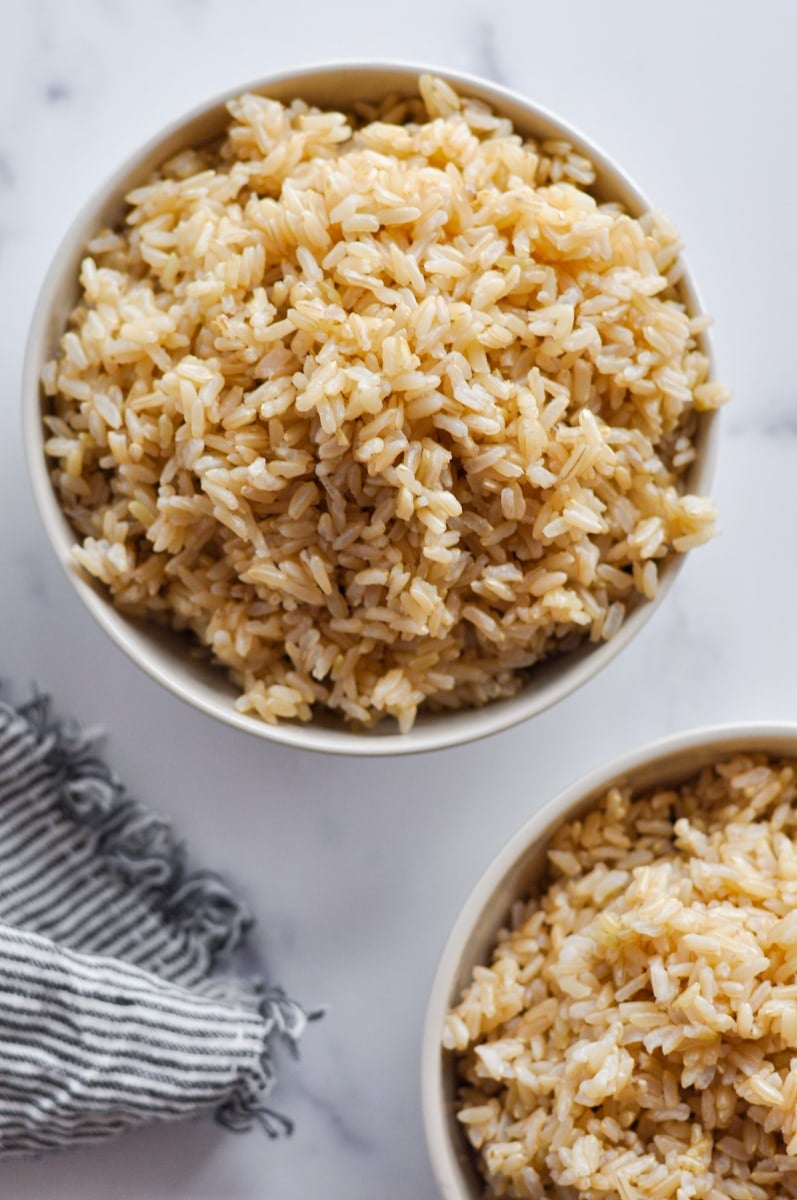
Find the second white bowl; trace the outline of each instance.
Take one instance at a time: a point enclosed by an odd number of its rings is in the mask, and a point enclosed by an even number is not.
[[[474,966],[489,963],[500,929],[506,925],[513,904],[534,894],[547,868],[547,849],[556,830],[564,823],[578,818],[599,801],[612,787],[630,786],[639,792],[653,786],[676,786],[711,763],[743,751],[797,758],[797,725],[782,723],[751,723],[704,728],[679,734],[644,747],[596,769],[555,798],[522,827],[489,866],[466,901],[447,941],[436,972],[427,1011],[422,1050],[422,1104],[428,1150],[441,1195],[447,1200],[484,1200],[484,1183],[476,1171],[475,1160],[457,1118],[457,1084],[454,1055],[443,1051],[441,1043],[444,1019],[470,981]]]

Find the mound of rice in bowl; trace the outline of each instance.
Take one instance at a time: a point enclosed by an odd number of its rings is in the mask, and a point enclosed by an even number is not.
[[[726,398],[697,343],[705,318],[690,318],[677,296],[678,242],[670,225],[652,213],[636,219],[590,195],[594,168],[566,144],[524,142],[507,122],[437,79],[420,79],[421,100],[391,100],[353,116],[247,94],[229,103],[230,124],[219,144],[180,153],[129,195],[124,225],[92,239],[80,273],[81,297],[43,379],[52,409],[46,419],[54,482],[78,539],[74,556],[124,611],[188,631],[241,688],[239,707],[270,721],[310,718],[320,706],[364,727],[392,714],[408,730],[419,709],[478,705],[518,690],[526,668],[581,641],[612,638],[636,598],[655,596],[660,561],[707,540],[716,519],[711,501],[684,493],[682,478],[694,459],[698,415]]]
[[[708,768],[677,789],[655,789],[635,796],[627,789],[612,789],[582,818],[562,825],[549,847],[550,869],[538,895],[514,908],[510,928],[500,934],[491,965],[476,967],[460,1002],[446,1019],[443,1044],[456,1054],[461,1085],[458,1114],[493,1196],[590,1200],[768,1200],[797,1196],[797,791],[794,762],[743,754]]]

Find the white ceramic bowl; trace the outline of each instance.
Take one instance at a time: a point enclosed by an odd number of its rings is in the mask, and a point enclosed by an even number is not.
[[[532,895],[546,868],[546,849],[558,826],[583,814],[613,786],[630,785],[639,790],[658,785],[677,785],[710,763],[742,750],[768,753],[774,756],[797,757],[797,725],[784,723],[751,723],[704,728],[670,737],[640,749],[593,771],[555,798],[521,828],[489,866],[467,900],[446,943],[432,987],[425,1025],[421,1061],[423,1115],[429,1154],[441,1195],[447,1200],[480,1200],[485,1195],[483,1182],[477,1172],[474,1157],[456,1117],[456,1083],[453,1056],[441,1050],[441,1036],[445,1014],[457,1002],[476,965],[488,963],[500,929],[505,925],[513,902]]]
[[[641,192],[605,154],[560,119],[510,91],[471,76],[427,66],[353,63],[319,66],[286,72],[242,87],[214,99],[167,128],[128,160],[81,211],[63,240],[42,287],[31,328],[24,372],[24,427],[28,461],[37,503],[53,548],[77,592],[101,627],[137,665],[183,700],[233,726],[258,736],[306,749],[365,755],[411,753],[465,743],[510,726],[549,708],[593,676],[629,643],[666,595],[683,560],[673,555],[662,568],[656,601],[639,603],[611,642],[582,649],[534,669],[520,693],[481,709],[421,716],[410,733],[400,736],[392,722],[366,733],[355,733],[331,717],[319,716],[307,725],[285,723],[273,727],[235,709],[236,692],[223,670],[193,657],[184,638],[129,619],[115,609],[104,590],[76,567],[70,555],[75,538],[54,494],[43,450],[41,367],[53,354],[77,295],[78,267],[88,240],[100,226],[117,223],[123,211],[125,194],[148,177],[154,168],[183,147],[200,144],[223,132],[227,99],[248,88],[286,102],[298,96],[323,107],[348,106],[357,99],[374,101],[391,92],[417,93],[417,75],[428,70],[446,78],[461,92],[483,100],[512,120],[517,130],[526,136],[566,139],[594,162],[597,172],[596,193],[619,201],[634,215],[651,207]],[[697,459],[686,482],[690,490],[705,495],[711,482],[717,438],[717,415],[707,413],[700,421]],[[687,274],[681,285],[682,298],[692,314],[700,312],[699,300]],[[705,337],[702,349],[711,354]]]

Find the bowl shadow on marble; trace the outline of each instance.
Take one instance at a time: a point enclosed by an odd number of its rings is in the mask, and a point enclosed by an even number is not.
[[[516,833],[486,870],[463,907],[446,944],[435,975],[425,1021],[421,1061],[422,1106],[428,1149],[436,1181],[444,1200],[483,1200],[485,1185],[476,1168],[475,1157],[456,1118],[457,1086],[454,1057],[440,1048],[444,1016],[457,1003],[476,965],[489,963],[499,930],[506,925],[513,903],[533,895],[541,885],[547,868],[547,848],[555,831],[563,822],[583,816],[611,787],[631,785],[635,790],[681,784],[706,765],[741,751],[761,752],[776,756],[797,758],[797,724],[773,722],[715,726],[678,734],[642,748],[593,771],[547,804]]]
[[[118,223],[124,211],[124,196],[164,161],[185,147],[212,143],[224,130],[227,100],[247,89],[287,102],[298,96],[315,105],[348,109],[356,101],[376,101],[388,93],[415,94],[418,75],[426,70],[442,76],[463,93],[482,100],[511,119],[517,130],[527,137],[567,139],[596,166],[595,193],[602,199],[619,200],[634,216],[650,208],[649,202],[622,170],[586,138],[557,117],[508,90],[471,76],[425,65],[352,63],[303,68],[238,87],[174,123],[129,159],[83,209],[64,238],[42,287],[30,330],[23,380],[23,423],[28,463],[36,501],[52,546],[77,593],[105,633],[150,677],[196,708],[242,731],[298,748],[354,755],[407,754],[466,743],[509,727],[546,710],[594,676],[632,640],[665,597],[683,562],[683,555],[672,555],[661,567],[657,599],[637,602],[614,638],[608,643],[589,645],[530,669],[519,693],[476,710],[421,714],[411,732],[401,735],[392,719],[369,731],[355,732],[330,715],[320,714],[306,725],[286,722],[273,726],[234,708],[237,692],[223,670],[205,659],[188,637],[125,616],[116,610],[105,592],[74,564],[70,553],[75,537],[53,490],[45,457],[42,415],[47,406],[40,385],[41,366],[52,356],[78,295],[77,276],[87,241],[98,228]],[[701,414],[696,444],[698,454],[684,482],[689,491],[706,494],[713,476],[718,430],[716,413]],[[689,313],[700,314],[701,304],[687,271],[678,287]],[[709,340],[701,333],[700,348],[711,358]]]

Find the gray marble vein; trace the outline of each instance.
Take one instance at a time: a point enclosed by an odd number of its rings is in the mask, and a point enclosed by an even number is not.
[[[499,84],[504,84],[508,82],[506,78],[498,49],[498,40],[496,27],[492,20],[485,19],[477,22],[474,28],[472,40],[473,52],[472,52],[474,71],[482,76]]]

